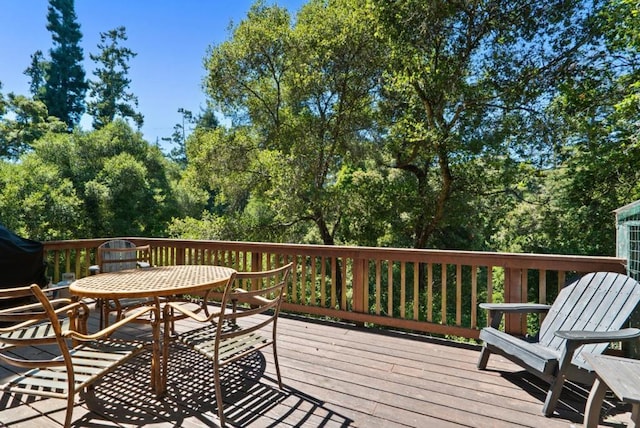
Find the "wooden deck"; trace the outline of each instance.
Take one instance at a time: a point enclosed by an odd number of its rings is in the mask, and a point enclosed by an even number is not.
[[[250,427],[557,427],[581,426],[587,393],[577,387],[564,391],[555,417],[545,418],[541,413],[546,385],[497,356],[490,357],[488,371],[476,370],[479,348],[420,336],[365,329],[345,325],[315,322],[295,317],[281,317],[279,327],[279,355],[285,390],[278,389],[270,350],[228,368],[225,377],[225,411],[229,426]],[[149,357],[144,356],[110,374],[82,399],[76,398],[73,427],[198,427],[219,426],[213,384],[207,375],[211,364],[195,353],[175,344],[172,350],[167,396],[159,400],[149,388]],[[61,427],[65,404],[64,400],[5,395],[0,395],[0,427]],[[607,414],[603,427],[623,427],[629,420],[630,407],[611,401],[603,410]],[[150,335],[143,325],[121,332],[139,338]],[[179,322],[177,329],[189,329],[188,322]],[[6,374],[6,369],[0,366],[0,379]]]

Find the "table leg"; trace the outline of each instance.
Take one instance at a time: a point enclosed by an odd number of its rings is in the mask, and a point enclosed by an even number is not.
[[[161,396],[165,393],[166,385],[166,378],[163,373],[164,357],[162,350],[160,329],[162,328],[162,308],[158,298],[154,298],[157,311],[157,316],[154,322],[157,323],[158,328],[154,330],[154,335],[152,343],[153,348],[152,369],[152,385],[156,393],[156,395]]]
[[[154,338],[152,346],[153,346],[152,367],[151,379],[152,387],[155,391],[157,396],[162,396],[165,392],[166,384],[165,380],[162,376],[161,370],[162,362],[161,363],[162,357],[160,347],[160,337],[156,337],[158,338]]]
[[[599,423],[600,416],[600,412],[607,388],[607,385],[598,378],[596,378],[589,395],[585,411],[584,422],[584,428],[597,428]]]

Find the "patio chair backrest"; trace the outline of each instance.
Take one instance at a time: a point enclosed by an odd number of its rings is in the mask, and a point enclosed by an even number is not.
[[[292,264],[287,265],[273,270],[256,272],[238,272],[235,276],[235,280],[228,283],[224,292],[221,305],[221,312],[222,322],[218,323],[216,343],[234,343],[233,338],[253,336],[255,332],[267,326],[272,324],[272,339],[266,341],[261,347],[266,346],[275,342],[276,324]],[[223,365],[239,358],[237,354],[238,348],[234,346],[228,347],[216,346],[214,360]],[[237,329],[227,327],[230,325],[236,325],[241,318],[257,317],[260,321],[248,327]],[[247,306],[244,310],[236,311],[228,311],[229,307],[243,306]],[[226,349],[229,353],[225,354]]]
[[[539,336],[539,343],[545,347],[561,351],[566,341],[553,333],[562,330],[613,331],[621,329],[640,300],[640,284],[626,275],[609,272],[598,272],[585,275],[575,282],[563,288],[557,297],[541,325]],[[575,352],[572,363],[580,367],[590,367],[580,353],[584,352],[600,354],[607,348],[608,343],[584,345]]]

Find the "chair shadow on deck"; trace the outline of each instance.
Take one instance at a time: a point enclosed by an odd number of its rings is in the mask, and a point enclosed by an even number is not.
[[[163,423],[178,427],[186,423],[218,426],[217,406],[210,362],[178,343],[173,343],[171,353],[172,362],[168,376],[166,396],[158,399],[149,387],[149,357],[142,356],[105,377],[104,381],[85,397],[85,403],[92,412],[75,421],[75,426],[98,426],[102,419],[135,426]],[[350,427],[354,421],[325,407],[324,402],[295,389],[286,386],[286,371],[284,379],[284,391],[278,389],[276,380],[263,373],[267,364],[264,356],[260,351],[227,366],[223,372],[222,383],[228,425],[242,427],[255,423],[260,426],[302,426],[308,424],[321,427],[329,424]]]
[[[580,384],[569,381],[565,383],[555,411],[556,415],[552,416],[566,420],[570,422],[582,425],[584,417],[584,413],[590,389],[591,388]],[[497,373],[506,380],[527,393],[536,400],[540,401],[541,403],[545,400],[549,384],[526,370],[514,372],[491,369],[487,369],[487,371],[493,371]],[[601,416],[613,416],[631,411],[630,406],[620,402],[609,392],[602,405]],[[606,422],[601,421],[600,425],[621,428],[627,425],[611,422]]]

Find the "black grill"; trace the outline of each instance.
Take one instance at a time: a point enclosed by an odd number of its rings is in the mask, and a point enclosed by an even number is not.
[[[21,237],[0,224],[0,288],[9,288],[13,287],[34,284],[38,284],[42,287],[46,286],[48,281],[45,274],[46,268],[43,256],[43,243]]]

